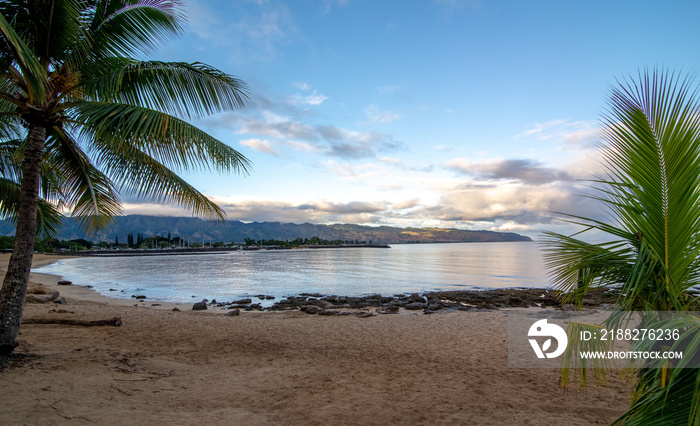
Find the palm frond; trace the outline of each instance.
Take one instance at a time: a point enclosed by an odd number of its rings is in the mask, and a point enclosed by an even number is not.
[[[23,82],[26,86],[27,94],[30,102],[37,104],[42,104],[47,88],[47,70],[40,63],[36,55],[27,44],[15,31],[8,21],[0,13],[0,32],[3,36],[1,41],[5,46],[5,51],[10,54],[12,59],[20,68],[22,72]]]
[[[164,202],[176,205],[191,211],[195,215],[221,220],[225,219],[225,213],[221,208],[164,165],[146,153],[135,147],[123,145],[117,148],[106,146],[102,146],[100,150],[101,166],[111,175],[121,191],[138,197],[148,199],[157,202]]]
[[[603,118],[603,154],[606,173],[592,181],[597,194],[591,197],[604,206],[613,218],[610,224],[568,215],[568,220],[608,234],[615,242],[589,244],[571,236],[546,233],[546,259],[556,286],[584,294],[592,285],[619,286],[621,294],[610,321],[619,321],[625,311],[689,311],[698,307],[698,299],[688,292],[700,284],[700,99],[691,79],[664,71],[641,72],[637,80],[627,79],[611,90],[609,107]],[[648,363],[639,370],[631,408],[617,422],[627,425],[678,424],[700,425],[700,368],[682,368],[685,359],[679,363]],[[700,319],[688,315],[649,323],[654,327],[677,327],[691,332],[694,337],[660,347],[659,342],[647,339],[636,343],[637,350],[690,348],[694,363],[700,362]]]
[[[176,0],[101,0],[96,3],[95,12],[89,24],[92,36],[92,50],[98,57],[140,53],[147,49],[153,49],[163,42],[168,40],[181,32],[180,2]]]
[[[250,161],[239,152],[194,126],[184,121],[160,112],[136,106],[101,102],[78,102],[70,111],[76,122],[83,124],[82,130],[88,141],[92,136],[102,145],[101,150],[121,151],[120,145],[131,146],[169,167],[179,170],[208,169],[213,165],[218,172],[234,172],[247,173],[250,167]]]
[[[37,238],[56,237],[62,224],[62,216],[58,210],[50,203],[40,198],[38,202],[37,219],[37,230],[36,234]],[[0,217],[9,220],[15,224],[17,220],[17,209],[19,201],[20,191],[20,185],[13,181],[5,178],[0,178]]]
[[[57,169],[61,175],[62,191],[62,196],[67,208],[73,209],[73,216],[76,216],[81,227],[85,232],[91,235],[104,228],[111,222],[112,218],[121,212],[121,205],[112,181],[92,164],[77,142],[69,133],[62,132],[51,135],[47,142],[47,156],[45,163]]]
[[[107,58],[96,63],[86,72],[91,76],[85,82],[82,88],[85,94],[89,99],[141,106],[181,117],[200,117],[225,110],[231,110],[242,107],[247,99],[247,87],[244,82],[207,65],[199,63],[190,64],[179,62],[139,61],[127,58]]]

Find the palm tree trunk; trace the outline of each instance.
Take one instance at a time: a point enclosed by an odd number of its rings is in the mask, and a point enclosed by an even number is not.
[[[31,125],[27,138],[27,143],[23,165],[23,172],[14,247],[3,284],[0,290],[0,355],[10,354],[18,344],[17,340],[18,336],[33,256],[36,229],[37,207],[41,165],[47,132],[45,127],[37,125]]]

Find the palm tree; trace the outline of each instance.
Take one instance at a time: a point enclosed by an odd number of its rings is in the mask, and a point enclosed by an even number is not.
[[[617,324],[624,320],[624,311],[662,311],[689,312],[698,309],[698,298],[688,291],[700,284],[700,106],[697,89],[693,88],[692,79],[668,71],[648,70],[640,73],[638,79],[626,79],[612,89],[608,109],[603,118],[602,151],[606,174],[593,180],[594,198],[605,206],[612,219],[610,223],[567,214],[569,220],[585,227],[584,233],[595,229],[608,236],[607,242],[595,244],[585,242],[577,235],[569,236],[547,232],[545,259],[566,302],[580,303],[584,295],[593,288],[616,288],[620,295],[610,323]],[[700,424],[700,370],[692,368],[674,368],[667,362],[638,370],[632,406],[617,422],[627,424]],[[661,321],[659,326],[672,324],[692,334],[700,330],[700,317],[690,316]],[[649,349],[654,342],[641,341],[637,347]],[[586,373],[584,369],[579,372],[584,382]],[[602,377],[596,368],[596,378]]]
[[[180,3],[176,0],[1,0],[0,6],[0,136],[10,140],[19,132],[21,143],[5,147],[22,166],[3,176],[2,213],[12,213],[17,220],[15,245],[0,294],[0,353],[10,353],[16,345],[36,233],[38,205],[52,204],[79,217],[85,232],[97,231],[121,210],[118,194],[123,193],[179,205],[201,216],[223,219],[225,214],[219,207],[177,175],[181,171],[213,168],[220,172],[248,172],[249,162],[241,154],[185,121],[220,111],[241,107],[246,97],[246,87],[242,81],[204,64],[192,63],[147,61],[135,59],[181,31]],[[15,199],[5,197],[18,190]]]

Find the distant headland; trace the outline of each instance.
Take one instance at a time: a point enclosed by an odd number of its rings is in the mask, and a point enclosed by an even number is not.
[[[63,225],[56,238],[64,240],[82,239],[113,242],[117,239],[125,243],[129,234],[140,234],[145,237],[158,236],[183,239],[193,243],[209,244],[215,242],[242,242],[248,240],[287,240],[319,238],[325,240],[337,240],[361,243],[388,244],[482,242],[502,242],[533,241],[530,237],[508,232],[462,230],[441,228],[404,228],[385,226],[370,226],[350,224],[335,224],[329,225],[305,223],[301,224],[274,222],[253,222],[247,223],[236,220],[229,220],[224,223],[204,220],[191,217],[172,217],[141,215],[117,216],[113,223],[96,236],[87,238],[81,230],[76,220],[72,218],[64,218]],[[0,221],[0,235],[14,235],[14,227],[9,221]]]

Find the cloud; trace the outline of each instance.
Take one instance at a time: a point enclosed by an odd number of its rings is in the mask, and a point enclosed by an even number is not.
[[[250,134],[263,137],[285,140],[294,140],[308,143],[318,151],[326,155],[346,159],[359,159],[376,157],[379,152],[395,152],[403,148],[403,144],[396,141],[388,134],[373,132],[362,132],[350,130],[330,125],[311,125],[292,120],[286,117],[282,117],[267,111],[263,113],[264,120],[251,117],[244,117],[240,119],[242,125],[236,132],[240,134]]]
[[[296,103],[306,104],[315,106],[319,105],[329,98],[326,96],[317,92],[315,89],[311,94],[307,96],[302,96],[298,95],[293,98],[293,102]]]
[[[466,226],[477,224],[481,226],[499,226],[508,222],[512,226],[517,225],[524,229],[536,229],[552,222],[555,216],[552,212],[558,211],[579,213],[600,217],[600,209],[595,201],[575,196],[577,189],[570,185],[561,185],[533,186],[517,184],[499,186],[488,189],[473,187],[455,187],[441,191],[441,196],[438,203],[431,205],[419,205],[404,216],[413,218],[428,217],[444,224],[453,223],[460,223]]]
[[[494,161],[485,163],[477,163],[461,158],[451,160],[447,163],[447,167],[453,170],[466,175],[474,176],[480,179],[495,180],[517,180],[527,184],[540,185],[553,182],[562,181],[570,181],[574,178],[565,171],[547,167],[534,160],[526,159],[514,159]]]
[[[534,123],[531,128],[517,135],[515,139],[532,137],[538,140],[558,142],[569,148],[580,149],[589,149],[593,147],[600,137],[600,133],[594,122],[588,121],[577,121],[571,122],[564,119],[557,119],[542,123]]]
[[[304,82],[296,82],[292,84],[295,87],[301,90],[309,90],[313,87],[308,83]]]
[[[378,160],[381,162],[395,166],[401,168],[405,168],[405,166],[402,160],[398,158],[384,157],[383,157]]]
[[[393,203],[391,206],[392,210],[396,211],[409,209],[415,207],[419,205],[419,200],[417,199],[413,199],[409,200],[405,200],[400,202]]]
[[[275,151],[272,147],[270,141],[266,140],[256,139],[248,139],[240,141],[241,145],[249,147],[257,151],[267,153],[275,156],[279,156],[278,152]]]
[[[372,213],[378,213],[386,210],[388,206],[386,203],[380,202],[374,202],[352,201],[344,203],[335,203],[323,201],[313,203],[300,205],[295,208],[302,210],[307,210],[320,212],[346,215],[347,214]]]
[[[381,221],[380,213],[388,209],[388,204],[380,201],[376,202],[359,201],[335,202],[324,200],[318,200],[299,203],[256,199],[235,199],[215,198],[214,200],[226,211],[228,219],[233,220],[256,221],[275,221],[297,223],[309,222],[314,223],[377,223]]]
[[[357,164],[345,163],[339,163],[333,160],[328,160],[321,163],[327,172],[345,178],[351,178],[360,179],[372,177],[382,172],[377,165],[370,163]]]
[[[393,113],[388,111],[382,110],[375,104],[371,104],[364,109],[365,114],[370,120],[370,122],[389,123],[397,120],[401,118],[401,115],[397,113]]]
[[[293,150],[304,153],[311,153],[317,151],[316,147],[308,143],[295,141],[291,140],[286,140],[279,142],[292,148]]]

